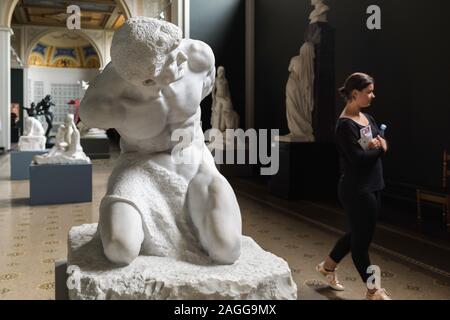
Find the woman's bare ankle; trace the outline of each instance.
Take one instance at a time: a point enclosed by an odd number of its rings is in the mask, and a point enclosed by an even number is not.
[[[325,270],[330,271],[334,271],[337,266],[337,263],[333,261],[330,257],[327,257],[324,263],[324,266]]]

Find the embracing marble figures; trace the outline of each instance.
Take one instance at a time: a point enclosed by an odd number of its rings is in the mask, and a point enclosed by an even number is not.
[[[309,17],[310,23],[311,24],[318,22],[327,22],[327,18],[326,14],[330,9],[328,6],[323,3],[323,0],[311,0],[311,4],[315,7],[313,11],[311,13]]]
[[[226,129],[235,129],[239,128],[239,122],[240,118],[236,111],[234,111],[228,81],[225,75],[225,69],[222,65],[217,68],[217,75],[212,92],[212,102],[211,127],[219,130],[224,133]]]
[[[40,151],[45,150],[45,145],[46,141],[45,132],[42,125],[39,120],[31,116],[29,116],[27,112],[24,112],[24,128],[23,135],[19,138],[18,147],[20,151]]]
[[[213,158],[205,144],[200,122],[200,101],[212,91],[215,77],[214,54],[208,45],[200,41],[181,38],[181,30],[176,26],[165,21],[142,17],[135,17],[127,21],[114,35],[111,50],[111,61],[104,70],[90,85],[81,103],[80,110],[81,119],[87,126],[106,129],[114,128],[121,134],[121,154],[109,179],[106,194],[101,202],[97,233],[100,237],[105,255],[111,262],[121,265],[128,265],[140,255],[168,257],[194,263],[205,263],[232,264],[240,257],[242,230],[240,209],[234,192],[228,182],[216,169]],[[184,147],[179,149],[179,139],[182,135]]]
[[[80,144],[80,134],[74,122],[74,116],[71,114],[67,114],[64,123],[59,126],[55,139],[55,143],[52,149],[46,154],[34,156],[33,161],[37,164],[86,164],[91,163],[89,157],[86,156]]]
[[[313,120],[312,121],[315,101],[314,102],[315,60],[315,45],[320,42],[320,31],[317,27],[317,22],[326,23],[327,21],[326,13],[329,11],[329,7],[324,4],[322,0],[311,0],[311,4],[314,8],[309,17],[310,22],[309,33],[304,44],[300,47],[299,55],[292,57],[288,69],[290,73],[286,86],[286,113],[288,125],[290,133],[286,136],[280,137],[279,141],[314,142],[316,139],[314,135]]]

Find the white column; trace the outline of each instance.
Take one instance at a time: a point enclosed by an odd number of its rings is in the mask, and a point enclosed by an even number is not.
[[[127,12],[126,16],[128,16],[127,18],[133,17],[139,15],[137,11],[138,11],[138,5],[136,2],[136,0],[121,0],[121,1],[126,7],[124,8]]]
[[[184,0],[183,17],[183,33],[185,38],[190,38],[190,0]]]
[[[254,48],[255,44],[254,43],[255,33],[254,29],[255,23],[255,0],[246,0],[245,5],[245,41],[246,45],[245,70],[245,109],[246,129],[254,128],[254,57],[255,59]]]
[[[182,28],[182,4],[183,0],[174,0],[172,1],[171,10],[171,22],[181,28]]]
[[[10,106],[11,102],[10,75],[10,38],[13,32],[11,28],[5,27],[0,27],[0,146],[8,150],[11,148],[10,127]]]
[[[171,22],[175,24],[182,30],[184,38],[190,38],[190,0],[172,0],[171,13],[172,20]]]

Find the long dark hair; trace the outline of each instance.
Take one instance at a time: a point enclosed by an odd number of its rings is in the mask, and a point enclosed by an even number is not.
[[[345,81],[343,86],[338,90],[339,94],[343,97],[346,102],[351,101],[352,97],[351,95],[352,91],[356,89],[356,90],[361,91],[365,88],[371,84],[374,84],[374,78],[364,73],[357,72],[350,75]]]

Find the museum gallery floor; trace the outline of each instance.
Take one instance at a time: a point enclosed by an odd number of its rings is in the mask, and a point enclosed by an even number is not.
[[[32,206],[28,205],[29,181],[10,181],[9,176],[9,156],[2,156],[0,162],[0,299],[54,299],[54,262],[65,259],[67,253],[66,242],[69,229],[73,226],[98,221],[98,205],[105,192],[107,179],[111,172],[115,158],[93,161],[93,202],[89,203],[45,206]],[[346,287],[346,291],[337,293],[329,290],[315,273],[314,267],[327,253],[336,239],[335,235],[326,232],[295,217],[286,215],[243,196],[238,196],[243,222],[243,234],[250,236],[265,249],[283,258],[288,262],[299,289],[298,295],[299,299],[361,299],[365,292],[349,256],[345,258],[340,268],[339,275]],[[373,263],[382,265],[382,284],[392,295],[395,299],[450,299],[449,280],[423,271],[416,266],[392,260],[388,257],[372,251]]]

